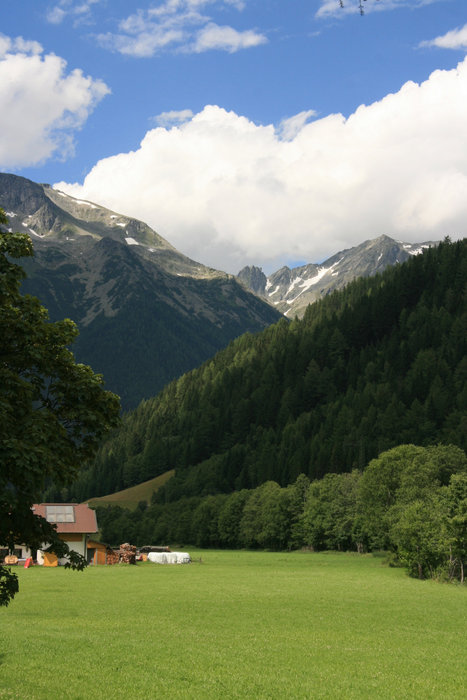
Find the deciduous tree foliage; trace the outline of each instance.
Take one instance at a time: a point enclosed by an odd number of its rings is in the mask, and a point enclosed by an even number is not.
[[[290,549],[310,547],[316,550],[373,551],[383,548],[391,553],[392,560],[406,567],[412,576],[464,581],[467,556],[467,457],[463,451],[452,445],[429,446],[401,445],[380,454],[362,471],[354,470],[350,473],[331,473],[310,483],[302,473],[292,485],[282,488],[275,481],[267,481],[257,488],[202,498],[186,498],[164,504],[154,503],[147,508],[131,512],[115,506],[99,508],[98,514],[104,540],[116,544],[131,535],[137,545],[174,543],[207,547]]]
[[[24,274],[20,266],[11,260],[33,255],[31,240],[27,235],[9,232],[3,228],[8,223],[4,211],[0,209],[0,514],[0,543],[12,549],[18,542],[36,549],[48,541],[58,556],[69,555],[72,568],[82,568],[86,563],[59,540],[54,527],[32,513],[31,506],[40,496],[48,479],[59,485],[70,484],[76,477],[78,470],[93,457],[104,434],[119,421],[119,398],[104,389],[102,376],[94,374],[90,367],[77,363],[68,347],[77,336],[77,328],[71,320],[50,323],[47,311],[35,297],[20,294],[20,284]],[[16,578],[3,566],[0,572],[0,604],[7,604],[17,590]]]

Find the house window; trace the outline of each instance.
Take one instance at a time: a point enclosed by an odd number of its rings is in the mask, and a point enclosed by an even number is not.
[[[46,520],[51,523],[74,523],[75,519],[74,506],[70,505],[47,505],[46,508]]]

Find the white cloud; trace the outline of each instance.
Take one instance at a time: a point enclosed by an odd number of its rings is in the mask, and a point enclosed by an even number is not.
[[[60,24],[65,18],[67,13],[62,7],[58,6],[54,6],[54,7],[50,9],[47,13],[46,18],[49,23],[54,24]]]
[[[102,0],[77,0],[59,0],[49,8],[46,13],[46,20],[52,24],[60,24],[68,17],[74,18],[75,22],[80,22],[87,21],[90,16],[92,6],[100,2]]]
[[[266,37],[254,31],[250,30],[240,32],[228,26],[220,26],[212,22],[210,22],[197,33],[194,44],[187,50],[199,53],[213,49],[225,50],[231,53],[235,52],[241,49],[250,48],[267,42]]]
[[[465,236],[467,227],[467,57],[455,70],[435,71],[423,84],[408,82],[396,93],[370,105],[360,107],[347,119],[337,113],[309,122],[310,111],[285,121],[293,128],[255,125],[249,119],[210,105],[181,125],[149,130],[137,151],[119,154],[98,162],[81,185],[59,184],[59,188],[75,196],[100,203],[119,212],[145,220],[183,252],[200,261],[236,273],[244,264],[261,264],[270,270],[287,259],[314,261],[383,233],[411,242],[450,236]]]
[[[43,55],[43,49],[37,42],[0,36],[0,102],[2,106],[0,113],[0,168],[15,168],[37,164],[53,156],[64,158],[72,152],[74,144],[73,135],[76,130],[80,129],[95,106],[110,90],[103,82],[84,75],[78,68],[67,73],[67,64],[63,59],[53,54]]]
[[[439,36],[432,40],[428,40],[421,43],[420,46],[431,47],[429,46],[451,49],[467,49],[467,24],[462,27],[452,30],[441,36]]]
[[[181,124],[188,121],[194,116],[192,111],[188,109],[183,110],[174,110],[163,112],[155,117],[152,118],[152,121],[159,126],[168,127],[177,124]]]
[[[202,14],[201,10],[211,5],[220,7],[230,5],[241,12],[246,3],[236,0],[167,0],[161,4],[145,10],[141,9],[119,22],[118,32],[109,32],[97,35],[97,41],[105,48],[135,57],[150,57],[168,47],[187,53],[199,53],[210,50],[224,50],[232,53],[242,49],[250,48],[268,42],[266,37],[252,29],[239,31],[229,26],[220,26],[213,21],[211,16]]]
[[[114,34],[110,33],[98,35],[97,39],[102,47],[118,52],[122,54],[139,58],[152,56],[160,50],[171,44],[183,42],[184,36],[183,31],[172,29],[165,27],[164,28],[153,26],[149,31],[140,31],[136,35]]]

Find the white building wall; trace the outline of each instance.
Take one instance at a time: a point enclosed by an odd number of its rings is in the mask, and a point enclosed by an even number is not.
[[[82,556],[86,558],[87,554],[87,549],[86,544],[87,538],[84,533],[80,542],[75,541],[69,542],[71,541],[64,540],[68,546],[70,550],[72,550],[76,552]],[[63,565],[68,562],[68,558],[64,557],[59,560],[59,564]]]
[[[19,559],[26,559],[31,556],[31,551],[29,548],[22,544],[15,544],[14,550],[16,553],[19,549],[20,550]],[[6,545],[1,545],[0,549],[7,549]]]
[[[64,539],[70,550],[72,550],[85,557],[87,556],[87,536],[83,533],[81,541],[68,541]],[[37,554],[37,560],[38,564],[43,565],[43,553],[40,549]],[[58,560],[59,565],[63,565],[68,562],[68,558],[63,557]],[[43,550],[45,550],[49,545],[44,543]]]

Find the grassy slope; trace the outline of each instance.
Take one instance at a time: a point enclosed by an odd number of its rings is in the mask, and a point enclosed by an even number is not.
[[[169,479],[173,476],[175,470],[170,470],[159,476],[132,487],[106,496],[89,499],[87,502],[92,507],[111,505],[117,505],[134,510],[140,501],[146,501],[150,503],[152,494],[156,491]]]
[[[465,627],[467,603],[467,588],[409,579],[402,570],[383,567],[380,559],[359,555],[203,551],[201,564],[164,567],[148,563],[132,567],[94,567],[81,574],[58,569],[20,569],[21,592],[8,609],[0,609],[2,670],[0,697],[37,699],[64,698],[146,698],[151,697],[207,699],[230,698],[463,698],[467,680]]]

